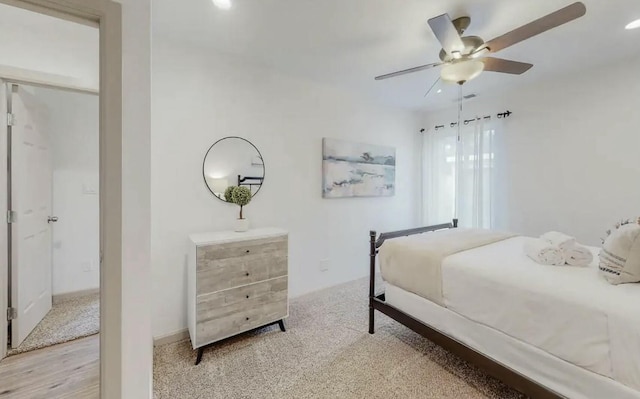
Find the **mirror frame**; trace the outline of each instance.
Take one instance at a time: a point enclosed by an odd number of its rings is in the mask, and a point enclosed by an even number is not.
[[[226,136],[214,142],[209,148],[205,154],[203,161],[202,168],[202,172],[203,180],[208,191],[217,199],[225,203],[229,203],[223,198],[216,196],[209,186],[207,182],[205,171],[206,160],[209,154],[215,145],[226,139],[239,139],[244,141],[250,145],[255,149],[259,156],[262,161],[263,171],[262,182],[260,186],[256,192],[252,196],[253,199],[256,196],[262,188],[266,174],[266,167],[264,162],[264,158],[261,153],[255,145],[250,141],[242,137],[236,136]]]

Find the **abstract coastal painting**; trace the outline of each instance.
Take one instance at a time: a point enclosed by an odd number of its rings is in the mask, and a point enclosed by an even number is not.
[[[367,197],[393,196],[395,192],[396,149],[389,147],[358,143],[335,139],[323,138],[323,198]]]

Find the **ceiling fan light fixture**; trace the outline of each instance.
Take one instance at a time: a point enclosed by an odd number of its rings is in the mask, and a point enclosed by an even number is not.
[[[232,4],[231,5],[231,0],[212,0],[213,4],[219,8],[225,10],[227,10],[231,8]]]
[[[631,22],[625,26],[625,29],[630,30],[640,28],[640,19],[638,19],[636,20]]]
[[[484,63],[479,60],[466,60],[463,61],[445,65],[441,70],[441,79],[450,83],[463,83],[472,80],[481,74],[484,69]]]

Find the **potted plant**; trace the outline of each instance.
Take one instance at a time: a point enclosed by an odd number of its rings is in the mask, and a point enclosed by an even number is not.
[[[235,232],[245,232],[249,230],[249,223],[248,219],[245,219],[243,215],[243,207],[247,205],[251,202],[252,196],[251,191],[247,187],[237,186],[232,186],[227,188],[224,195],[226,201],[236,204],[240,207],[239,217],[236,222]]]

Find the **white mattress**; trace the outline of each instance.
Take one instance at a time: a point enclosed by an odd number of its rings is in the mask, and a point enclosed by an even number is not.
[[[610,285],[597,274],[597,255],[590,267],[546,266],[535,263],[524,254],[523,246],[528,237],[517,237],[449,256],[444,261],[442,267],[444,304],[450,310],[468,319],[492,328],[586,370],[614,379],[640,392],[640,284],[617,286]],[[597,248],[592,248],[596,256]]]
[[[500,363],[522,374],[565,397],[575,399],[613,398],[618,399],[640,399],[640,393],[618,382],[560,359],[542,350],[482,324],[477,323],[417,295],[387,283],[385,291],[387,303],[418,319]]]

